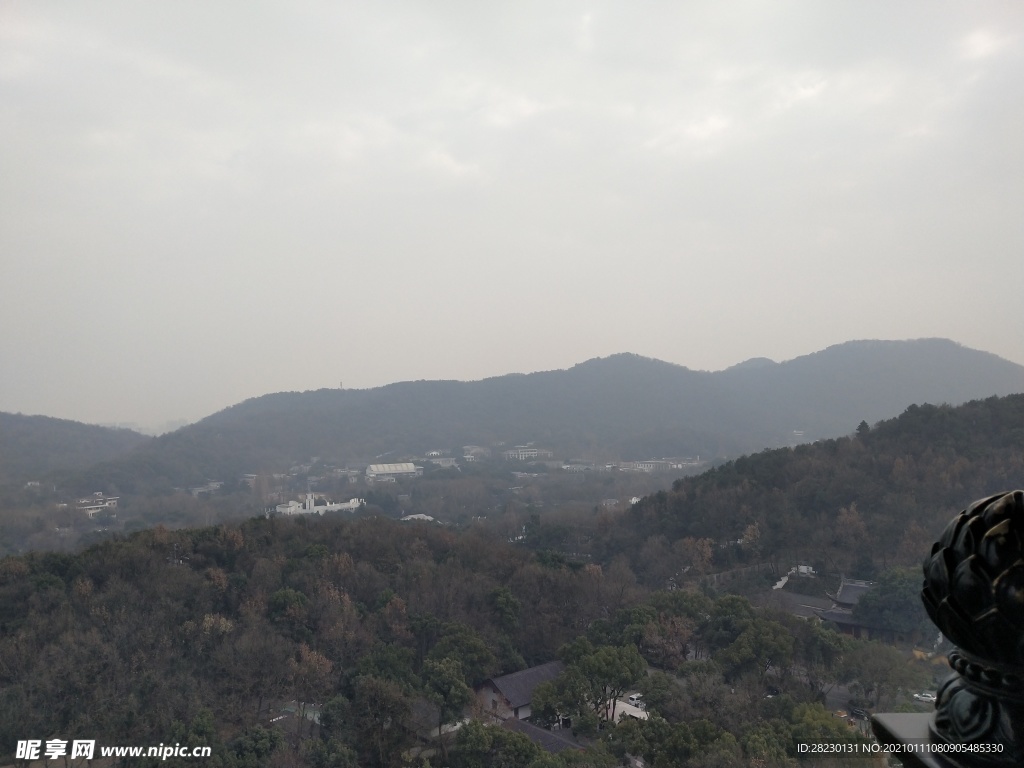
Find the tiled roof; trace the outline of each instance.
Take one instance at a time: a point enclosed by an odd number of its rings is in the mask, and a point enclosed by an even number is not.
[[[564,664],[560,661],[555,661],[492,679],[490,683],[506,698],[513,709],[530,703],[534,690],[539,684],[553,680],[564,670]]]
[[[836,602],[844,605],[851,606],[856,605],[864,594],[874,587],[874,583],[865,581],[853,580],[847,580],[843,579],[836,595]]]
[[[779,605],[790,614],[806,618],[817,616],[819,611],[827,611],[833,607],[833,602],[827,599],[787,592],[783,590],[778,590],[770,597],[774,601],[778,601]]]
[[[549,753],[556,753],[571,749],[582,750],[583,746],[568,736],[559,731],[550,731],[532,724],[526,721],[515,719],[510,719],[503,722],[503,727],[524,734],[533,742]]]
[[[851,611],[838,608],[834,608],[830,610],[819,611],[819,616],[826,621],[830,621],[840,625],[862,626],[854,619]]]

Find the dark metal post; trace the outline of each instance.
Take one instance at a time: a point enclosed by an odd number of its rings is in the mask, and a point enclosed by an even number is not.
[[[958,647],[947,656],[954,673],[939,688],[934,716],[886,714],[876,716],[872,725],[881,742],[903,745],[906,750],[896,755],[907,766],[952,766],[998,768],[1024,765],[1024,554],[1024,491],[1013,491],[977,501],[952,520],[925,560],[922,599],[929,616],[943,634]]]

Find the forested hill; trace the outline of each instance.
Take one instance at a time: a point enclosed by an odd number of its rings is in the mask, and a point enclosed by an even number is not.
[[[44,416],[30,416],[0,412],[0,483],[40,480],[48,473],[60,470],[74,470],[90,466],[102,461],[117,458],[150,441],[149,437],[127,429],[114,429]]]
[[[786,449],[771,450],[735,460],[702,475],[677,481],[672,489],[646,498],[606,528],[601,545],[604,558],[625,552],[644,581],[656,582],[668,576],[654,572],[665,563],[677,569],[693,562],[684,558],[701,539],[709,543],[705,549],[722,569],[732,561],[815,562],[831,570],[868,577],[888,566],[918,565],[952,516],[975,500],[1024,485],[1024,394],[971,402],[961,406],[912,406],[900,416],[870,428],[865,424],[852,436]]]
[[[735,595],[714,600],[692,591],[646,595],[623,567],[573,567],[537,557],[477,527],[461,534],[438,526],[327,517],[253,519],[239,526],[172,531],[159,527],[72,553],[31,553],[0,560],[0,764],[14,763],[15,749],[28,733],[117,744],[212,746],[210,759],[133,762],[141,766],[201,764],[210,768],[386,768],[413,764],[408,755],[427,740],[452,754],[430,763],[462,768],[494,766],[616,768],[625,745],[652,765],[696,766],[790,765],[800,742],[849,742],[857,733],[817,703],[835,680],[891,691],[918,687],[899,652],[854,642],[790,616],[760,613]],[[533,696],[533,714],[544,724],[566,715],[572,719],[571,735],[599,742],[582,754],[545,755],[524,736],[474,720],[438,746],[429,731],[474,711],[472,687],[489,678],[561,657],[572,672]],[[608,701],[638,688],[658,718],[649,730],[636,722],[607,727]],[[768,676],[786,689],[784,697],[764,698]],[[647,663],[684,674],[678,678],[645,670]]]
[[[112,484],[126,491],[141,485],[182,484],[283,467],[313,456],[336,462],[364,461],[474,444],[531,442],[554,450],[557,458],[636,459],[665,456],[729,457],[770,447],[844,434],[863,419],[871,423],[897,414],[911,403],[960,403],[973,398],[1024,392],[1024,366],[944,340],[850,342],[783,363],[759,359],[719,372],[703,372],[627,353],[589,361],[566,370],[510,375],[474,382],[440,381],[405,382],[368,390],[331,390],[274,394],[248,400],[150,443],[130,458],[89,474],[88,485]]]

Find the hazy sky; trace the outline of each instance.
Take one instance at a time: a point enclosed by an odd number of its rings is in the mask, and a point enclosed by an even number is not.
[[[204,416],[241,400],[272,391],[374,386],[409,379],[465,379],[566,367],[589,358],[628,351],[703,369],[720,369],[757,355],[785,360],[851,339],[941,336],[1024,363],[1024,4],[1017,2],[521,2],[57,2],[0,0],[0,410],[145,425]]]

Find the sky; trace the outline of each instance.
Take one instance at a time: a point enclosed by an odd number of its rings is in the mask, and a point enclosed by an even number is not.
[[[167,3],[0,1],[0,410],[156,428],[175,419],[195,420],[250,397],[277,391],[372,387],[409,379],[463,379],[564,368],[591,358],[629,351],[703,370],[719,370],[754,356],[786,361],[850,339],[944,337],[1024,364],[1024,4],[1013,2],[558,2],[324,2]]]

